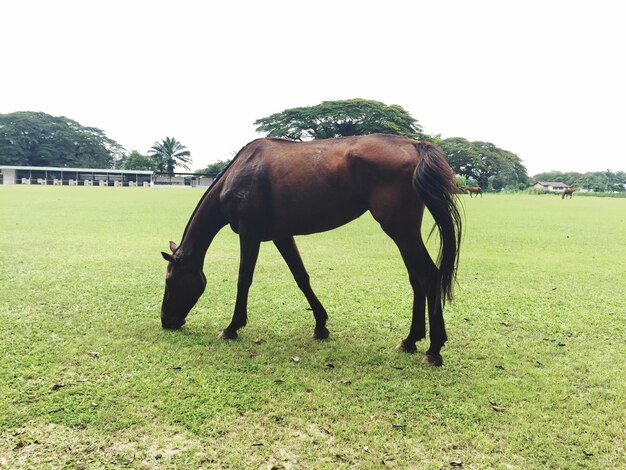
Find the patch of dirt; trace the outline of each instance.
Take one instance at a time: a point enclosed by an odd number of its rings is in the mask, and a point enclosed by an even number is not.
[[[72,428],[52,423],[38,423],[32,422],[27,425],[4,433],[0,438],[0,468],[30,468],[68,466],[75,468],[89,468],[103,466],[128,466],[147,469],[163,467],[180,453],[197,451],[195,456],[202,460],[200,453],[201,443],[187,431],[158,423],[154,425],[158,432],[153,435],[149,435],[140,433],[133,435],[132,430],[126,430],[109,436],[81,427]]]

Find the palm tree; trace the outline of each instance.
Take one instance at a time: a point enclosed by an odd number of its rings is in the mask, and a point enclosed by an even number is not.
[[[157,169],[160,172],[173,173],[176,166],[179,166],[187,170],[191,170],[188,164],[191,164],[190,153],[183,144],[174,138],[166,137],[165,139],[159,142],[155,142],[148,152],[156,161]]]

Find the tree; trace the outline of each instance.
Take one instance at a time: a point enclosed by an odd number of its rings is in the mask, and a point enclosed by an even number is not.
[[[375,133],[387,133],[401,135],[419,139],[423,137],[422,129],[417,120],[399,105],[386,105],[378,101],[359,99],[352,99],[340,101],[325,101],[317,106],[293,108],[259,119],[254,123],[257,127],[256,132],[266,132],[268,137],[285,138],[298,141],[331,138],[343,136],[364,135]]]
[[[0,115],[0,164],[11,165],[93,168],[111,168],[123,154],[124,148],[113,140],[107,137],[102,130],[92,127],[84,127],[77,122],[64,117],[55,117],[42,112],[16,112],[8,114]]]
[[[157,163],[155,158],[147,155],[143,155],[136,150],[132,150],[130,154],[124,156],[118,163],[118,168],[126,170],[148,170],[157,171]]]
[[[494,190],[498,190],[508,187],[518,189],[527,186],[528,178],[526,169],[517,155],[511,152],[501,149],[489,142],[471,141],[459,137],[436,140],[446,154],[451,166],[457,174],[476,180],[481,188],[490,188]]]
[[[189,165],[192,161],[190,157],[190,153],[183,144],[174,138],[167,137],[160,142],[155,142],[148,153],[156,160],[156,167],[158,172],[173,174],[175,167],[179,166],[189,171],[190,169]]]

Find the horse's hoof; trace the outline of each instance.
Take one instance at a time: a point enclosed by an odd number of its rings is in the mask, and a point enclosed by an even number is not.
[[[162,327],[163,329],[172,330],[177,330],[182,328],[186,321],[184,320],[176,322],[172,321],[161,319],[162,323]]]
[[[426,354],[422,360],[422,364],[432,367],[441,367],[443,363],[442,355],[438,354],[434,355],[430,354]]]
[[[407,343],[407,342],[403,340],[397,345],[396,349],[400,351],[412,354],[416,352],[417,348],[415,344]]]
[[[237,339],[238,336],[237,332],[230,332],[226,330],[223,330],[218,336],[218,338],[225,340],[233,340]]]
[[[326,339],[330,336],[329,330],[324,327],[325,328],[317,329],[319,328],[314,329],[313,336],[314,339],[321,340]]]

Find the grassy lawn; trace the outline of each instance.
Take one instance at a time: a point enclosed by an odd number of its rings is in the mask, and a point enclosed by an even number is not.
[[[432,370],[419,364],[427,345],[419,342],[417,355],[400,354],[394,347],[408,332],[412,298],[406,274],[396,248],[368,215],[332,232],[297,239],[317,294],[329,312],[330,339],[319,343],[312,339],[313,317],[281,258],[271,243],[262,246],[249,304],[249,322],[236,342],[222,342],[216,336],[229,322],[234,301],[239,241],[227,227],[217,236],[206,259],[207,290],[180,332],[162,331],[159,316],[166,264],[159,254],[171,239],[177,242],[202,191],[152,188],[0,187],[0,468],[378,468],[626,468],[626,199],[515,195],[486,195],[481,199],[463,198],[466,221],[456,299],[445,311],[449,341],[442,351],[445,366]]]

